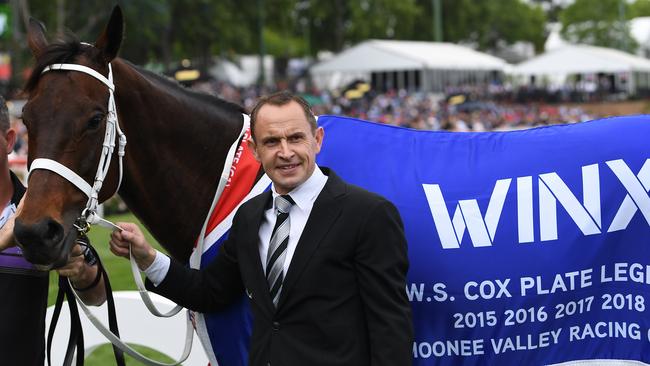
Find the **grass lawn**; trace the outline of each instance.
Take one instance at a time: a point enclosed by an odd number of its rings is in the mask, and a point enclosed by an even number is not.
[[[130,290],[136,290],[136,286],[133,280],[130,268],[129,261],[121,257],[117,257],[110,252],[108,245],[110,230],[95,225],[88,234],[92,244],[97,251],[108,273],[111,285],[114,291]],[[85,365],[90,366],[99,366],[114,365],[115,361],[110,344],[107,344],[98,348],[90,355],[85,359]],[[138,221],[133,215],[129,214],[107,217],[111,221],[116,222],[121,221],[134,222],[138,223],[143,230],[149,242],[160,248],[157,242],[153,239],[149,233]],[[58,274],[53,271],[50,275],[50,284],[48,301],[48,305],[53,305],[55,301],[58,288]],[[162,362],[172,362],[170,358],[146,347],[134,347],[146,356]],[[141,364],[126,354],[126,363],[132,365],[136,365]],[[193,347],[201,347],[198,343]]]

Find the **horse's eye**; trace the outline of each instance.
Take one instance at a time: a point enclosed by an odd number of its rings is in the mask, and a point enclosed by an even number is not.
[[[88,129],[90,130],[94,130],[98,129],[104,119],[104,115],[100,114],[96,114],[98,115],[94,115],[88,122]]]

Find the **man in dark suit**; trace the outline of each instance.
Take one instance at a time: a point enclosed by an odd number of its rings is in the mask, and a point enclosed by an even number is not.
[[[148,288],[193,310],[211,312],[227,306],[245,292],[250,300],[254,323],[249,356],[251,366],[313,366],[317,365],[376,366],[409,366],[412,362],[412,337],[411,310],[405,292],[405,281],[408,268],[407,247],[399,214],[393,204],[377,195],[345,183],[331,170],[316,166],[315,158],[320,149],[324,135],[305,101],[285,91],[261,99],[251,112],[251,148],[272,181],[272,189],[244,203],[236,213],[228,239],[213,262],[203,270],[191,270],[152,249],[134,224],[120,224],[125,230],[112,233],[111,249],[115,254],[127,257],[129,243],[135,259],[150,281]]]

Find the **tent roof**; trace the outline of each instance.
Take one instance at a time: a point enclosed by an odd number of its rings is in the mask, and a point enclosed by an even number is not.
[[[629,54],[619,50],[585,45],[568,45],[549,51],[529,60],[516,65],[513,69],[513,73],[527,75],[560,75],[594,73],[604,72],[608,73],[637,71],[644,72],[650,72],[650,60]]]
[[[629,21],[630,32],[633,37],[638,43],[647,47],[650,42],[650,17],[637,17]]]
[[[368,40],[346,50],[329,60],[318,63],[311,68],[312,73],[343,72],[363,72],[432,69],[463,70],[503,70],[507,63],[499,58],[473,50],[467,47],[449,43],[406,41]]]

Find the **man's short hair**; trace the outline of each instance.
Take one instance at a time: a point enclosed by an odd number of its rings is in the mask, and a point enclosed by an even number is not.
[[[10,119],[7,105],[6,104],[5,100],[1,95],[0,98],[0,131],[4,133],[10,128]]]
[[[300,96],[295,95],[288,91],[281,91],[259,98],[259,99],[252,109],[250,115],[250,124],[251,134],[254,140],[254,129],[258,113],[262,106],[269,104],[276,106],[283,106],[293,101],[299,104],[303,110],[308,123],[310,124],[312,132],[316,131],[317,127],[316,119],[308,102]]]

